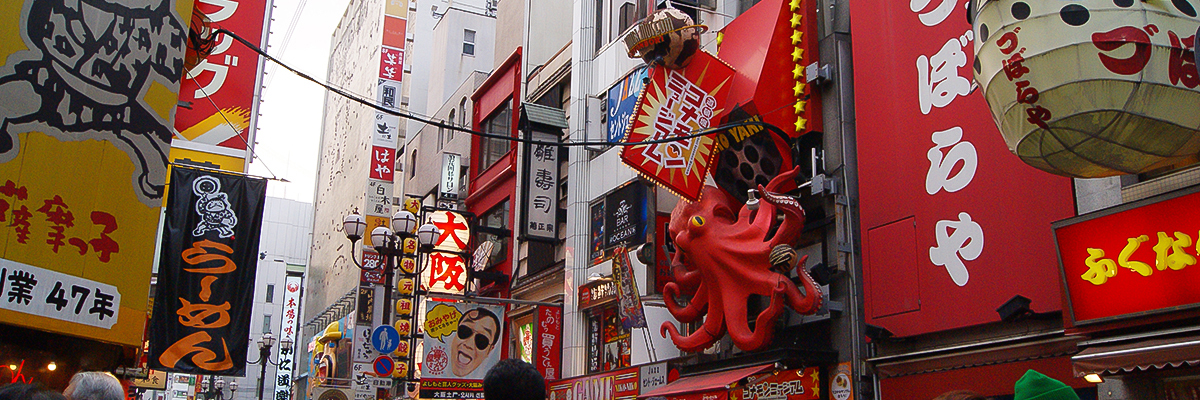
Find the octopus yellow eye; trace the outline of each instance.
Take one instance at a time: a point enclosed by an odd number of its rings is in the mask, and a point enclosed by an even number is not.
[[[697,227],[702,227],[705,223],[705,221],[703,217],[699,216],[694,216],[691,221],[694,226]]]

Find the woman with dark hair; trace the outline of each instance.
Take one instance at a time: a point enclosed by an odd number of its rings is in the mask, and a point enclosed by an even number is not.
[[[502,326],[498,317],[492,312],[482,307],[469,310],[463,314],[456,329],[456,334],[452,337],[450,347],[451,358],[450,363],[452,372],[455,376],[462,377],[469,375],[477,369],[488,357],[498,341]]]

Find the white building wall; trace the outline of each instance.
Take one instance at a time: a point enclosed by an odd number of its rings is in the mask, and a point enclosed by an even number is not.
[[[350,244],[341,229],[344,216],[363,207],[370,162],[370,143],[374,125],[375,111],[334,93],[327,93],[326,98],[314,201],[312,251],[306,280],[304,310],[300,323],[306,323],[359,284],[359,270],[351,262]],[[332,40],[327,82],[368,99],[374,99],[382,38],[382,16],[384,8],[383,0],[351,0]],[[306,342],[313,332],[302,330],[301,342]]]

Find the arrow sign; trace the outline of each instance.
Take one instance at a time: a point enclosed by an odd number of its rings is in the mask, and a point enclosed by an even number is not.
[[[399,345],[400,337],[399,333],[393,326],[384,324],[374,329],[371,336],[371,343],[375,350],[382,354],[389,354],[395,351]]]
[[[388,356],[384,355],[377,358],[373,363],[374,372],[379,376],[388,377],[394,372],[395,362]]]

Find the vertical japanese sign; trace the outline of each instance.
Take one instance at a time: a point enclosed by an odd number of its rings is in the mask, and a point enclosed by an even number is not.
[[[562,308],[550,306],[537,306],[537,330],[537,343],[534,356],[534,364],[538,371],[547,380],[559,379],[561,370],[562,322]]]
[[[425,260],[424,272],[421,279],[422,289],[438,293],[462,294],[467,284],[465,252],[471,236],[468,220],[461,214],[454,212],[442,210],[426,213],[426,221],[439,228],[439,234],[435,240],[433,249],[428,255]]]
[[[591,247],[590,251],[592,263],[598,263],[602,261],[604,257],[604,251],[606,247],[605,222],[606,217],[605,210],[605,201],[599,201],[590,206],[590,219],[591,223],[590,236]]]
[[[248,47],[235,43],[232,37],[222,33],[216,36],[216,45],[212,54],[184,74],[178,101],[190,104],[190,108],[179,107],[174,127],[179,132],[175,144],[186,149],[244,158],[248,144],[253,142],[252,130],[257,114],[257,98],[262,68],[258,54]],[[266,29],[269,25],[268,8],[271,1],[253,0],[196,0],[196,8],[211,19],[213,26],[229,30],[257,46],[265,46]]]
[[[526,144],[525,155],[525,178],[523,184],[525,191],[523,210],[525,220],[521,228],[521,235],[533,240],[552,241],[557,240],[558,190],[559,170],[558,145],[536,144]],[[543,143],[558,143],[559,137],[551,132],[529,131],[528,138]]]
[[[302,278],[301,276],[289,275],[285,280],[284,308],[279,330],[280,334],[280,342],[287,341],[297,343],[296,331],[298,327],[298,317]],[[276,374],[277,380],[273,398],[277,400],[290,400],[292,392],[292,379],[295,374],[294,349],[298,346],[294,346],[286,350],[280,346],[279,355],[279,363]]]
[[[640,298],[640,294],[633,275],[633,267],[626,247],[618,246],[614,251],[612,271],[618,296],[618,309],[621,325],[626,329],[647,327],[646,319]]]
[[[161,249],[159,280],[150,332],[150,367],[156,370],[211,375],[242,375],[245,367],[261,224],[265,202],[266,180],[198,170],[177,166],[172,171]]]
[[[427,312],[424,325],[424,360],[421,364],[422,374],[420,397],[432,399],[483,399],[482,379],[488,370],[500,361],[500,352],[497,348],[502,334],[505,315],[504,306],[483,305],[471,303],[455,303],[428,301],[426,305]]]
[[[454,153],[444,152],[442,160],[440,188],[440,195],[441,199],[454,200],[458,199],[459,178],[461,162],[461,156]]]
[[[0,323],[137,347],[142,345],[155,238],[166,180],[168,152],[177,100],[191,3],[168,0],[144,1],[135,6],[120,2],[104,2],[106,9],[83,12],[61,1],[0,1],[0,15],[10,16],[0,35],[0,131],[0,259],[4,263],[0,293],[6,306],[0,307]],[[90,68],[99,59],[113,68]]]
[[[1039,172],[1010,155],[990,116],[982,94],[972,94],[973,41],[977,39],[966,19],[964,6],[952,0],[904,2],[865,0],[851,3],[854,40],[855,100],[859,108],[873,110],[858,119],[858,148],[867,322],[888,328],[899,337],[975,325],[995,321],[995,308],[1017,293],[1030,298],[1044,312],[1061,306],[1050,223],[1073,215],[1071,180]]]
[[[611,143],[620,142],[625,136],[636,108],[639,96],[645,86],[644,81],[647,77],[648,68],[640,67],[628,75],[607,91],[607,141]]]

